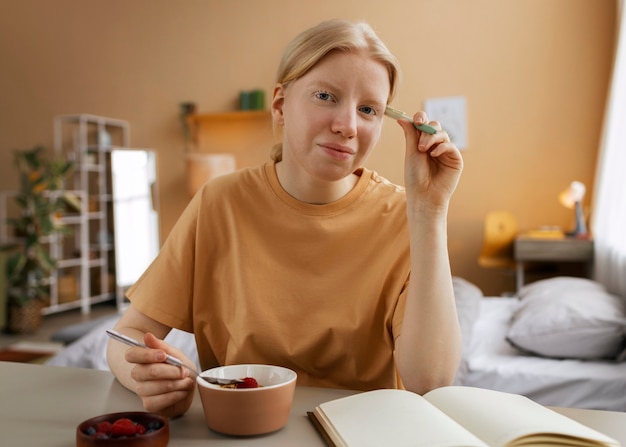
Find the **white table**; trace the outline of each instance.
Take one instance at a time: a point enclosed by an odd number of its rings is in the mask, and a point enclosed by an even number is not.
[[[110,372],[75,368],[66,368],[5,362],[0,362],[0,445],[7,446],[69,447],[75,445],[75,428],[81,421],[100,414],[122,411],[143,411],[139,398],[119,384]],[[213,446],[281,446],[324,447],[324,443],[307,418],[306,412],[322,402],[353,394],[354,391],[306,387],[297,387],[289,421],[285,428],[272,434],[248,438],[238,438],[223,436],[213,432],[206,426],[199,397],[195,399],[187,414],[171,421],[170,447]],[[554,409],[616,439],[626,446],[626,413],[575,409]]]

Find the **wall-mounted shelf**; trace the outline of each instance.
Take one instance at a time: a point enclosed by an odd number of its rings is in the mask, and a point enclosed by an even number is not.
[[[237,111],[190,115],[189,119],[191,123],[197,123],[205,121],[239,121],[244,122],[254,120],[264,120],[271,119],[271,113],[267,110],[248,110],[244,111]]]
[[[259,111],[237,111],[220,113],[198,114],[191,115],[187,118],[195,146],[195,151],[202,153],[230,153],[235,155],[237,168],[259,165],[269,160],[269,153],[275,142],[272,126],[271,112],[267,110]]]

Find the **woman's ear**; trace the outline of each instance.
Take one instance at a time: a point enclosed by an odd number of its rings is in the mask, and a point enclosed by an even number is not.
[[[274,88],[272,101],[271,106],[271,110],[273,122],[276,125],[284,125],[283,105],[284,107],[284,96],[285,90],[283,84],[277,84]]]

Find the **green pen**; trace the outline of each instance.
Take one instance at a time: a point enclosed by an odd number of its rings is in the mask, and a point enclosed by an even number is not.
[[[437,130],[433,127],[427,124],[422,124],[418,125],[413,122],[413,118],[403,112],[393,108],[388,105],[385,110],[385,115],[392,118],[396,120],[407,120],[413,123],[416,129],[429,134],[436,134]]]

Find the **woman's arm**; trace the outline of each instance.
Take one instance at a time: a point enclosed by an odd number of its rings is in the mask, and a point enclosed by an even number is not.
[[[435,135],[430,135],[417,131],[410,122],[400,120],[400,124],[404,130],[406,139],[405,182],[407,197],[407,212],[411,257],[411,273],[401,334],[396,341],[396,355],[398,370],[404,386],[411,391],[423,394],[434,388],[452,384],[461,356],[461,338],[455,304],[447,245],[447,219],[449,202],[458,182],[463,166],[463,162],[459,151],[437,122],[430,122],[438,131]],[[425,113],[419,112],[413,119],[419,124],[428,122]]]

